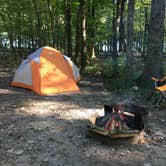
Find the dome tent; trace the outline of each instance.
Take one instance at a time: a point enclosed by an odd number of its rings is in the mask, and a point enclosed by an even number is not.
[[[56,49],[47,46],[45,47],[40,48],[33,53],[29,55],[27,59],[23,61],[16,71],[13,80],[11,84],[13,86],[21,87],[31,89],[40,95],[51,95],[59,93],[72,92],[76,92],[80,91],[76,83],[79,81],[80,77],[78,69],[70,59],[70,58],[64,55]]]

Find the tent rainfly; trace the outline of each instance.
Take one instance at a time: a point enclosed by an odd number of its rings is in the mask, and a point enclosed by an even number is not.
[[[34,91],[40,95],[52,95],[60,93],[72,92],[76,92],[80,91],[76,83],[80,80],[80,77],[78,69],[74,63],[70,60],[71,59],[55,49],[47,46],[45,47],[40,48],[33,53],[29,55],[27,59],[23,61],[16,71],[12,82],[11,85],[14,86],[30,89]]]

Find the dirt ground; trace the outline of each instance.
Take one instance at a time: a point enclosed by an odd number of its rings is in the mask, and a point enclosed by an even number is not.
[[[146,104],[149,109],[148,123],[149,131],[145,136],[146,140],[145,144],[140,143],[133,145],[128,144],[122,145],[112,145],[93,138],[87,137],[87,124],[89,123],[89,119],[96,114],[103,114],[103,104],[112,102],[114,100],[122,100],[126,99],[131,100],[139,98],[135,94],[134,90],[129,92],[108,92],[103,86],[102,82],[98,79],[86,78],[80,82],[80,93],[75,94],[59,95],[48,97],[43,97],[38,95],[31,91],[19,88],[11,87],[9,85],[12,78],[13,72],[7,69],[1,69],[0,72],[0,166],[108,166],[165,166],[166,164],[166,111],[166,107],[163,106],[158,110],[153,109],[150,104]]]

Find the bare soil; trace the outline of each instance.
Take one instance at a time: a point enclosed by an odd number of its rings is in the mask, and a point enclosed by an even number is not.
[[[0,72],[0,165],[3,166],[81,166],[135,166],[165,166],[166,164],[166,110],[164,103],[160,109],[156,110],[149,104],[145,103],[149,109],[148,131],[145,136],[146,140],[145,144],[141,143],[133,145],[128,144],[116,145],[109,144],[93,138],[87,137],[87,125],[92,117],[97,114],[103,114],[103,104],[111,102],[115,100],[125,100],[123,99],[134,100],[138,99],[141,101],[141,97],[137,96],[134,90],[110,92],[105,89],[100,79],[86,78],[80,82],[80,93],[74,94],[67,94],[52,96],[53,97],[40,96],[29,90],[19,88],[11,87],[10,84],[14,73],[9,69],[1,69]]]

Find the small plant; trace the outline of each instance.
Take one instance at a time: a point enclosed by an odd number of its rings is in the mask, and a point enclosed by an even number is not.
[[[126,77],[125,71],[126,69],[126,57],[124,56],[119,56],[117,60],[117,75],[113,75],[113,65],[112,58],[108,59],[102,66],[103,70],[103,74],[105,78],[105,85],[109,87],[107,88],[114,89],[122,89],[126,88],[126,81],[125,83]],[[141,74],[142,73],[143,65],[140,59],[134,58],[133,59],[133,63],[132,78],[129,84],[130,84],[130,87],[135,85],[135,83],[138,78]]]
[[[86,69],[84,73],[89,74],[97,75],[101,75],[102,73],[102,69],[101,65],[97,64],[90,64],[92,65],[88,65],[86,68]]]

